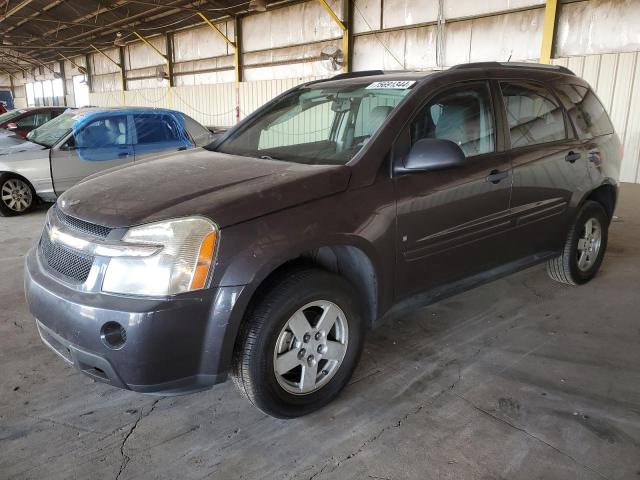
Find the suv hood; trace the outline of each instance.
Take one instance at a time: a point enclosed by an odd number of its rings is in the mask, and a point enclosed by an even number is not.
[[[65,213],[89,222],[114,228],[125,227],[174,218],[199,214],[209,217],[221,227],[227,226],[261,216],[265,214],[345,190],[350,179],[350,168],[346,166],[316,166],[230,155],[201,149],[188,151],[110,171],[82,182],[65,192],[58,200],[58,205]]]

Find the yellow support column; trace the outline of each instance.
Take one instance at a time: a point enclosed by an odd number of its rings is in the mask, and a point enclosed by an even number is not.
[[[557,0],[547,0],[545,9],[544,24],[540,59],[540,63],[545,64],[550,64],[554,41],[557,16]]]

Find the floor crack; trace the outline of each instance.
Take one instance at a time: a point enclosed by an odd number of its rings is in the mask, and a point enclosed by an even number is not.
[[[460,394],[453,392],[455,396],[462,400],[476,410],[516,430],[521,432],[539,442],[545,445],[569,459],[581,467],[595,474],[605,480],[610,480],[606,476],[589,466],[580,462],[568,453],[530,432],[524,428],[517,426],[506,420],[497,416],[490,412],[478,406]]]
[[[115,479],[118,480],[124,471],[131,458],[125,451],[126,444],[136,429],[142,419],[148,417],[153,412],[156,407],[158,403],[162,398],[157,398],[152,404],[150,409],[145,414],[142,408],[140,413],[135,421],[129,430],[124,436],[120,446],[120,452],[122,459],[120,467]]]
[[[536,297],[541,300],[544,300],[545,298],[542,294],[538,292],[535,288],[527,283],[527,281],[523,279],[521,282],[522,285]]]
[[[419,413],[425,406],[426,405],[421,405],[407,413],[395,422],[382,428],[374,435],[363,442],[358,449],[343,458],[338,460],[334,465],[333,471],[339,468],[344,462],[353,458],[360,454],[363,451],[372,443],[376,441],[383,433],[392,428],[398,428],[409,418]],[[331,462],[327,462],[316,472],[307,479],[312,480],[324,472],[329,466]]]

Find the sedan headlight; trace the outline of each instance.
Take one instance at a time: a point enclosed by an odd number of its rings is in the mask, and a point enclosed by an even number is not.
[[[115,257],[110,259],[103,283],[102,290],[106,292],[126,294],[157,296],[170,295],[204,288],[214,260],[218,234],[217,225],[202,217],[190,217],[186,218],[153,223],[131,228],[121,240],[130,244],[156,245],[160,247],[158,253],[145,257]]]

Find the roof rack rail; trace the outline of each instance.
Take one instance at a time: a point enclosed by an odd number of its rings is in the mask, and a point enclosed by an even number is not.
[[[382,75],[385,73],[383,70],[366,70],[364,71],[359,71],[343,73],[338,74],[330,78],[330,80],[338,80],[345,79],[363,77],[365,76]]]
[[[571,70],[563,66],[556,65],[521,62],[477,62],[473,63],[459,64],[451,67],[451,70],[455,69],[476,68],[494,68],[498,67],[505,68],[523,68],[542,69],[553,70],[572,75],[576,75]]]

